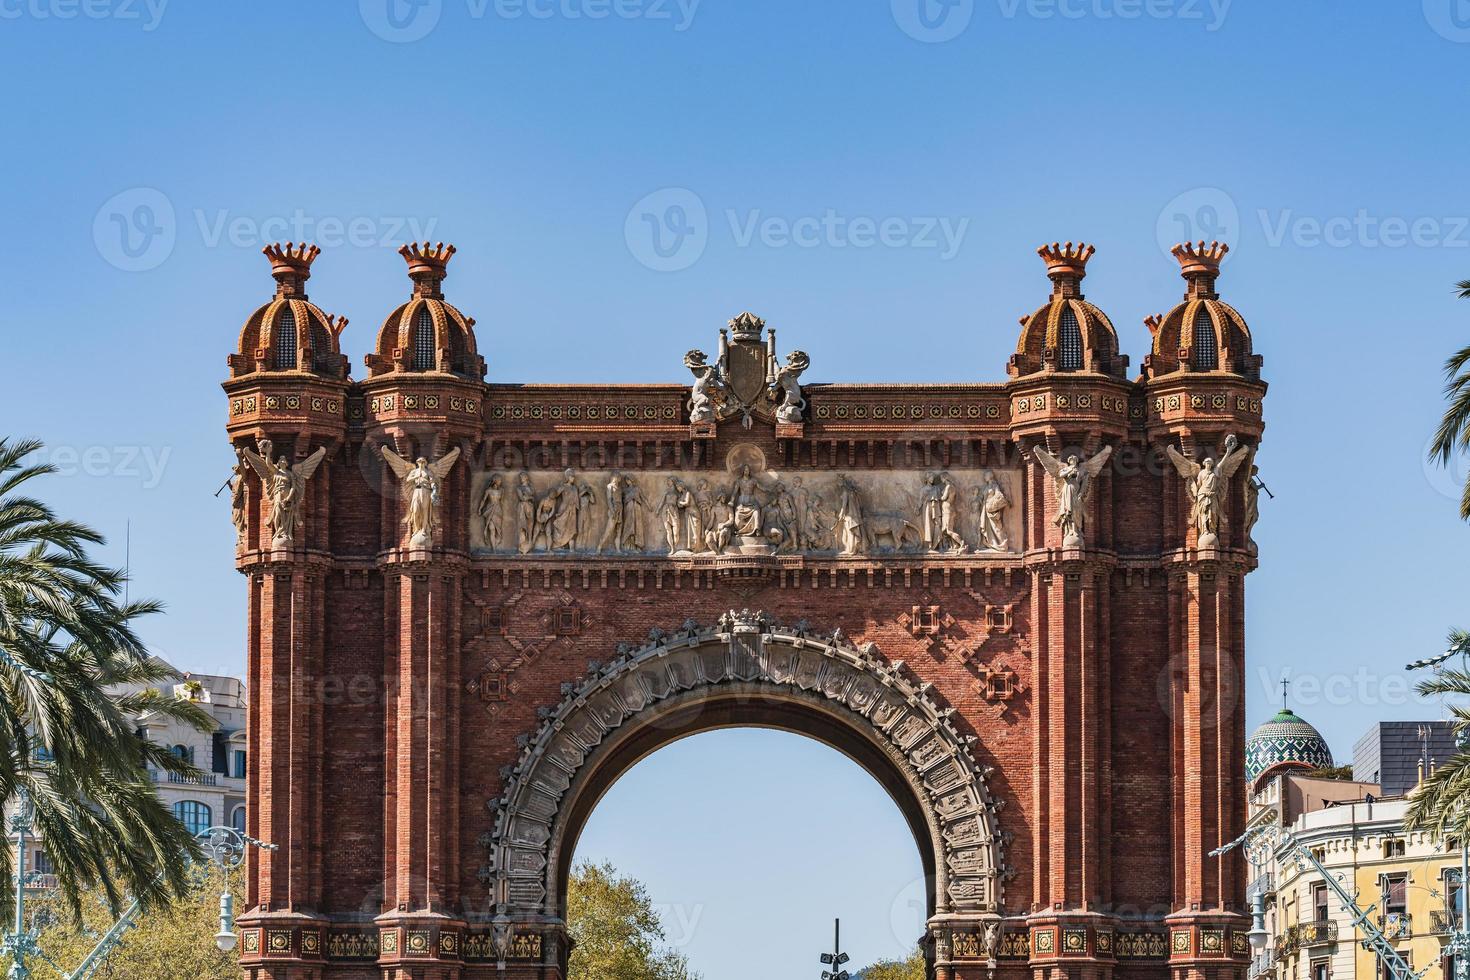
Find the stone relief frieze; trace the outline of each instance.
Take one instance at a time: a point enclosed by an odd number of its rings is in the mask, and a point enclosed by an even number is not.
[[[885,661],[872,643],[856,648],[839,631],[823,638],[812,635],[806,623],[784,628],[762,613],[732,611],[707,628],[690,621],[672,635],[655,629],[644,647],[621,652],[609,664],[589,664],[589,676],[563,686],[562,702],[540,712],[542,726],[535,734],[519,738],[520,758],[501,772],[505,791],[488,805],[495,814],[494,829],[480,839],[489,856],[482,874],[500,915],[527,917],[556,916],[557,843],[576,831],[567,825],[569,798],[600,746],[639,716],[678,696],[735,683],[769,686],[777,697],[811,699],[838,707],[896,762],[927,816],[936,862],[939,912],[994,914],[1004,896],[1006,836],[997,827],[1003,801],[992,798],[985,782],[990,769],[978,762],[971,748],[973,737],[961,735],[949,718],[954,710],[935,701],[927,686],[909,678],[902,663]]]
[[[789,554],[846,555],[1011,553],[1020,537],[1020,472],[1008,468],[957,472],[931,470],[834,473],[804,471],[797,475],[766,469],[763,458],[732,451],[727,472],[677,470],[637,471],[567,469],[558,473],[495,471],[474,476],[471,545],[478,552],[527,555],[668,555],[673,557]]]

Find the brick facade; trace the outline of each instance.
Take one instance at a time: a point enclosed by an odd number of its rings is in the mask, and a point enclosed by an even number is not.
[[[561,980],[567,951],[558,897],[577,832],[600,791],[638,757],[675,737],[723,724],[771,724],[814,735],[854,755],[901,800],[933,882],[930,954],[940,980],[1245,976],[1243,866],[1206,853],[1244,829],[1243,581],[1256,562],[1247,524],[1248,465],[1228,481],[1218,546],[1199,548],[1186,483],[1161,454],[1167,443],[1193,459],[1217,454],[1228,433],[1255,447],[1265,389],[1244,322],[1213,290],[1223,249],[1178,249],[1189,292],[1179,309],[1149,323],[1156,340],[1142,377],[1129,381],[1112,325],[1079,290],[1091,249],[1042,249],[1054,290],[1047,304],[1026,320],[1005,384],[806,385],[800,420],[778,420],[765,393],[747,414],[690,423],[687,385],[487,385],[472,321],[443,300],[449,249],[406,248],[414,296],[387,319],[363,382],[349,379],[338,343],[341,324],[305,299],[314,249],[269,249],[278,295],[248,320],[225,384],[232,444],[304,464],[323,446],[326,460],[300,487],[299,520],[289,543],[273,533],[268,487],[241,462],[237,565],[248,581],[250,831],[280,849],[251,859],[241,955],[250,980]],[[605,517],[568,552],[517,548],[514,487],[525,470],[543,498],[570,467],[583,488],[599,492],[613,469],[660,487],[667,474],[724,488],[748,460],[765,460],[761,478],[805,476],[814,488],[850,474],[868,492],[918,497],[930,471],[967,485],[998,473],[1008,493],[1009,547],[989,550],[946,550],[895,537],[849,556],[827,547],[718,554],[661,552],[658,514],[647,516],[645,552],[600,554],[591,547]],[[409,548],[400,485],[379,447],[411,459],[461,451],[441,483],[432,546]],[[1086,503],[1083,546],[1065,548],[1054,484],[1035,448],[1062,457],[1114,450]],[[506,546],[488,548],[480,504],[496,474],[507,489]],[[1196,323],[1202,309],[1215,330],[1215,370],[1192,370]],[[774,355],[774,337],[746,351],[738,332],[732,358]],[[567,733],[599,725],[570,762]],[[434,357],[416,348],[420,326],[433,331]],[[294,365],[277,356],[294,330]]]

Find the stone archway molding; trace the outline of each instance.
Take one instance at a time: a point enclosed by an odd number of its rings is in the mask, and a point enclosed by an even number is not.
[[[903,661],[886,662],[872,643],[857,648],[839,630],[819,639],[802,624],[783,628],[762,612],[729,612],[710,628],[688,621],[673,635],[656,628],[640,649],[621,648],[613,662],[597,666],[579,684],[564,684],[561,703],[541,710],[543,724],[534,736],[520,736],[522,752],[516,765],[504,771],[505,793],[488,805],[497,813],[493,832],[482,838],[489,860],[482,873],[500,916],[522,921],[557,921],[558,847],[566,835],[571,792],[592,766],[597,748],[622,728],[657,716],[660,704],[739,687],[818,701],[892,760],[923,810],[934,858],[936,914],[994,915],[1004,897],[1004,844],[996,819],[1004,801],[992,798],[985,782],[989,769],[977,762],[969,746],[975,737],[961,735],[949,719],[955,710],[934,700],[930,685],[909,680]]]

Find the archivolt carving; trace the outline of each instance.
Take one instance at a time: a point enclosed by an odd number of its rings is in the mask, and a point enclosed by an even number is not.
[[[871,644],[858,650],[839,631],[826,638],[811,637],[803,624],[791,629],[773,625],[763,613],[731,613],[713,627],[701,628],[691,621],[671,636],[656,628],[643,648],[621,655],[578,684],[564,684],[561,704],[543,711],[544,724],[534,737],[523,737],[519,763],[503,772],[507,788],[490,806],[497,813],[493,832],[481,839],[490,856],[483,874],[500,913],[520,917],[557,916],[555,851],[567,831],[569,793],[600,744],[642,714],[655,712],[661,703],[704,688],[715,694],[722,685],[770,686],[773,692],[820,700],[893,761],[922,807],[929,830],[936,874],[938,913],[994,913],[1002,899],[1003,841],[996,818],[1003,801],[992,801],[984,781],[988,768],[977,763],[969,747],[974,736],[961,736],[949,719],[954,709],[940,706],[929,695],[929,685],[908,680],[902,661],[886,662]]]

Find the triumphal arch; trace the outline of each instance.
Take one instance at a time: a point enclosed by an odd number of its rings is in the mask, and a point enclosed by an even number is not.
[[[601,795],[629,766],[671,740],[718,727],[765,726],[806,734],[849,754],[886,787],[907,817],[929,878],[929,959],[939,980],[1142,977],[1243,978],[1248,960],[1242,864],[1207,854],[1241,832],[1244,813],[1243,580],[1256,563],[1254,467],[1265,388],[1245,320],[1216,293],[1224,245],[1177,246],[1186,295],[1169,313],[1147,319],[1152,351],[1133,377],[1110,319],[1081,292],[1093,248],[1067,243],[1040,248],[1051,295],[1022,322],[1003,383],[819,384],[821,351],[790,350],[751,312],[689,338],[706,349],[668,353],[669,384],[522,384],[485,381],[496,337],[448,302],[443,288],[454,248],[427,244],[403,247],[410,283],[355,380],[338,341],[345,323],[307,299],[315,247],[268,247],[275,294],[246,321],[226,382],[229,435],[239,459],[233,499],[238,567],[248,581],[250,832],[279,848],[252,858],[240,949],[250,980],[561,980],[568,957],[564,890],[579,831]],[[712,840],[762,859],[759,839],[712,828]]]

